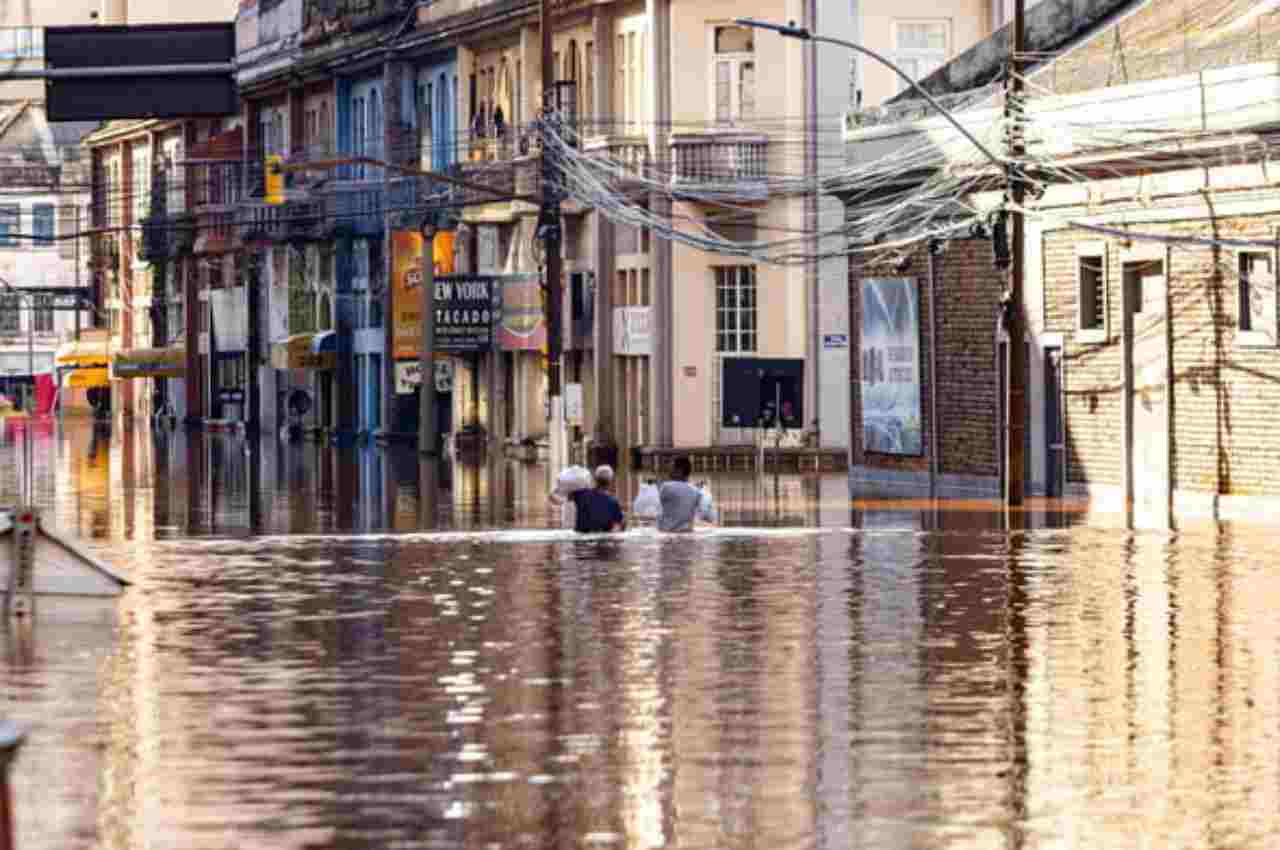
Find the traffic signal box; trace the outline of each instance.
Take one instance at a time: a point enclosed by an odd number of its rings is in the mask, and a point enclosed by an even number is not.
[[[283,169],[283,156],[273,154],[265,157],[265,175],[264,198],[266,204],[279,205],[285,203],[285,175]]]

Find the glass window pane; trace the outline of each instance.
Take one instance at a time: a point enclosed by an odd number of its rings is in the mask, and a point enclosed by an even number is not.
[[[739,118],[750,118],[754,116],[755,71],[753,62],[743,62],[740,67],[740,88],[739,95],[740,101]]]

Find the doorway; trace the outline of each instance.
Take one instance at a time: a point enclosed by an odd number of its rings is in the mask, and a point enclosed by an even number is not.
[[[1058,347],[1051,347],[1044,350],[1044,398],[1045,404],[1046,496],[1059,499],[1065,495],[1066,470],[1066,444],[1063,411],[1064,388],[1062,350]]]
[[[1136,528],[1168,529],[1172,523],[1172,499],[1170,449],[1170,338],[1168,322],[1165,262],[1162,258],[1127,262],[1123,266],[1124,362],[1127,494],[1131,524]]]

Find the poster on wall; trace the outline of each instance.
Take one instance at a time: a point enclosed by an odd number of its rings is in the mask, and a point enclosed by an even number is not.
[[[921,414],[921,377],[920,373],[918,287],[915,278],[872,278],[861,282],[861,408],[864,451],[884,454],[918,456],[923,454],[923,438]]]
[[[393,357],[397,360],[417,359],[421,356],[422,333],[421,288],[423,276],[420,266],[424,239],[419,232],[402,230],[392,232],[392,270]]]
[[[497,331],[499,348],[508,351],[530,350],[539,351],[547,344],[546,328],[543,319],[543,303],[541,291],[541,278],[537,275],[507,275],[502,277],[502,301],[501,320]]]

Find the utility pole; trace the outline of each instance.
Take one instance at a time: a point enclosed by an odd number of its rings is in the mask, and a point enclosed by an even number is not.
[[[434,290],[434,240],[436,229],[434,223],[424,224],[421,229],[424,237],[420,263],[422,280],[421,291],[422,335],[420,358],[419,436],[418,441],[419,453],[433,460],[437,457],[439,443],[434,374],[434,347],[435,325]],[[424,490],[423,499],[427,498]]]
[[[554,75],[552,0],[540,0],[541,67],[543,106],[541,168],[541,205],[538,220],[538,235],[544,240],[546,326],[548,337],[548,382],[550,441],[552,449],[552,475],[557,474],[556,464],[564,464],[567,458],[561,385],[562,321],[560,190],[557,185],[557,165],[545,140],[551,131],[551,123],[556,117],[556,89]]]
[[[1020,507],[1024,502],[1027,362],[1025,339],[1025,309],[1023,293],[1025,242],[1025,224],[1021,208],[1025,194],[1025,186],[1019,171],[1026,150],[1023,132],[1024,92],[1022,65],[1025,48],[1024,0],[1015,0],[1009,67],[1006,83],[1005,116],[1008,126],[1009,163],[1006,167],[1008,196],[1011,206],[1009,212],[1010,263],[1006,329],[1008,339],[1005,452],[1005,502],[1008,507]]]
[[[248,272],[245,283],[247,303],[246,378],[247,383],[244,410],[244,421],[246,433],[256,435],[259,425],[261,406],[260,364],[261,358],[260,305],[262,262],[265,253],[250,252],[247,256]]]

